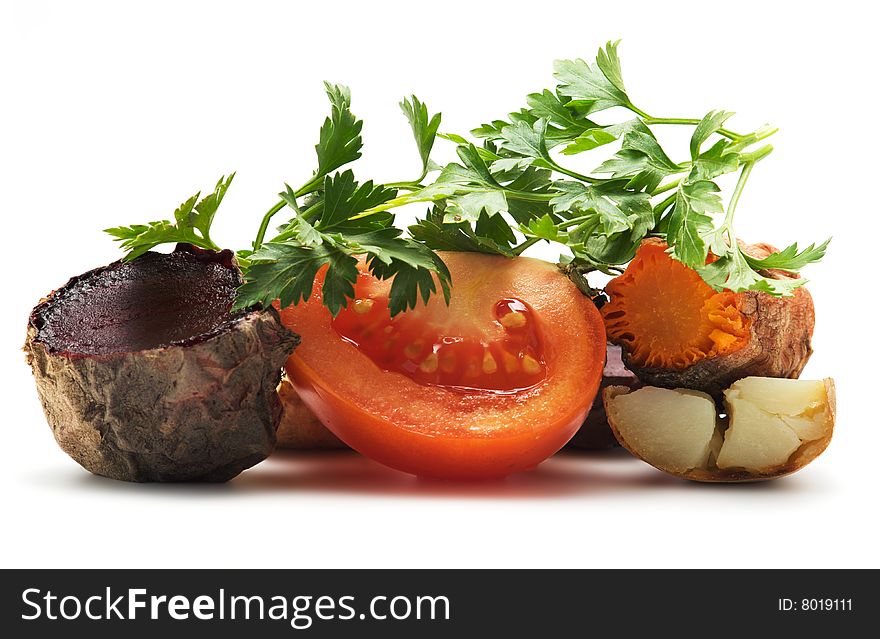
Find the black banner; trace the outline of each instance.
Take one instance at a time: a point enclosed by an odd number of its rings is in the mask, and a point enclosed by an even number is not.
[[[831,632],[838,636],[856,636],[855,630],[878,618],[878,592],[873,571],[815,570],[789,571],[518,570],[501,571],[427,570],[153,570],[38,570],[4,571],[2,581],[2,626],[5,636],[59,637],[74,632],[90,637],[160,637],[227,636],[290,637],[338,637],[380,634],[384,637],[435,637],[468,636],[476,632],[507,633],[511,636],[587,636],[604,629],[629,637],[638,631],[658,636],[769,636],[808,629],[812,633]]]

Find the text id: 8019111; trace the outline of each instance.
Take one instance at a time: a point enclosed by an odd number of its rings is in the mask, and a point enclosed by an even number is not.
[[[842,598],[804,598],[802,599],[778,598],[778,610],[784,612],[851,612],[853,609],[852,599]]]

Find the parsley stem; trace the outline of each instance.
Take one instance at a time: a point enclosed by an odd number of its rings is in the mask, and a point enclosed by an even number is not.
[[[254,251],[258,250],[262,245],[270,222],[273,216],[285,207],[286,203],[284,200],[279,200],[273,207],[269,209],[263,217],[255,240],[252,246]],[[313,192],[320,188],[323,183],[325,175],[317,175],[295,192],[295,197],[298,198]]]
[[[688,125],[695,126],[699,124],[702,120],[693,118],[659,118],[647,117],[643,119],[647,125]],[[717,131],[721,135],[735,141],[743,138],[744,136],[724,128],[722,128]]]
[[[650,195],[658,195],[667,191],[677,188],[680,183],[681,179],[679,178],[668,183],[664,185],[658,186]]]
[[[555,225],[557,230],[565,230],[571,227],[576,226],[588,221],[595,219],[595,215],[585,215],[572,218],[559,223]],[[517,256],[521,255],[524,251],[545,238],[534,237],[530,237],[512,250],[512,253]],[[566,244],[564,242],[557,240],[559,243]]]
[[[690,118],[659,118],[650,116],[645,112],[631,104],[627,107],[642,118],[646,125],[698,125],[702,119]],[[727,129],[722,128],[718,130],[719,134],[732,140],[741,140],[744,136]]]
[[[658,216],[662,214],[672,203],[677,197],[677,192],[670,195],[662,201],[657,205],[653,207],[655,214],[655,220],[659,220]]]
[[[522,243],[516,247],[511,250],[512,254],[516,256],[520,256],[527,249],[541,240],[542,238],[535,237],[531,237],[526,240]]]
[[[253,250],[258,250],[262,245],[269,224],[272,217],[284,207],[286,203],[282,200],[279,200],[263,217],[255,240],[253,243]]]
[[[743,164],[751,162],[753,163],[759,161],[771,153],[773,149],[772,145],[767,144],[750,153],[742,153],[740,156],[740,160]]]
[[[601,179],[590,177],[567,169],[553,162],[553,169],[560,173],[564,174],[568,176],[584,182],[594,184],[602,181]]]
[[[324,184],[325,175],[316,175],[313,179],[296,191],[296,197],[301,197],[310,193],[320,188]]]
[[[746,183],[757,160],[751,160],[744,163],[743,167],[727,208],[726,214],[722,225],[727,229],[729,237],[732,233],[732,222],[737,205]],[[730,237],[731,241],[735,241],[733,237]]]
[[[564,221],[556,225],[558,230],[564,230],[595,218],[595,215],[585,215],[572,218]]]
[[[554,193],[536,193],[507,189],[503,189],[504,196],[521,201],[540,202],[546,202],[551,200],[558,195]]]
[[[423,176],[420,180],[416,181],[394,182],[386,183],[383,185],[389,188],[402,189],[410,191],[416,191],[425,187],[420,183]]]
[[[322,198],[316,202],[304,211],[301,213],[301,217],[305,219],[306,221],[311,223],[323,210],[324,206],[324,202]]]

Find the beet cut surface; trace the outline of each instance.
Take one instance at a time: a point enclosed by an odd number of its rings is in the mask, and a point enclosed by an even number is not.
[[[73,355],[97,355],[140,351],[165,346],[190,344],[209,337],[243,317],[247,312],[229,313],[240,278],[233,264],[231,252],[209,253],[180,249],[171,254],[147,253],[132,262],[117,262],[73,278],[49,300],[35,309],[31,322],[37,330],[36,338],[51,352]]]

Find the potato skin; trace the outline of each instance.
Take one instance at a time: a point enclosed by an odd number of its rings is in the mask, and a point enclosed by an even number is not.
[[[290,381],[284,375],[278,387],[278,394],[281,404],[281,417],[277,431],[277,448],[298,449],[334,449],[347,448],[347,446],[322,424],[319,420],[303,403]]]
[[[705,359],[681,370],[638,366],[632,361],[627,350],[623,348],[623,361],[645,384],[673,389],[686,388],[709,393],[720,405],[723,391],[737,380],[751,376],[785,378],[798,378],[812,353],[811,341],[815,323],[815,315],[812,297],[805,288],[801,286],[792,297],[776,297],[762,292],[748,291],[739,293],[741,312],[751,320],[751,334],[748,343],[742,348],[726,355]],[[778,250],[766,244],[740,245],[751,256],[761,259]],[[770,270],[765,275],[778,279],[796,279],[791,274],[778,270]]]
[[[820,439],[803,443],[784,464],[765,472],[756,472],[743,469],[692,469],[684,473],[678,474],[658,467],[629,446],[612,420],[608,420],[609,426],[619,443],[636,457],[668,474],[688,480],[709,483],[739,483],[764,481],[779,478],[796,472],[810,463],[826,449],[832,438],[834,425],[836,418],[836,394],[833,380],[829,378],[824,380],[828,404],[830,412],[826,435]],[[633,389],[623,386],[610,386],[603,391],[603,401],[606,406],[614,397],[631,392]]]

